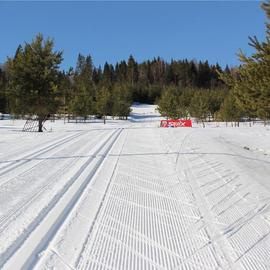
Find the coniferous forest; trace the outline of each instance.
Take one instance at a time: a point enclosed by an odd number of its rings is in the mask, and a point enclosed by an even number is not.
[[[232,68],[227,67],[223,68],[218,64],[210,64],[206,61],[188,60],[172,60],[168,62],[159,57],[139,63],[132,55],[126,60],[121,60],[115,64],[105,63],[103,67],[94,67],[91,55],[78,55],[76,67],[61,72],[60,65],[63,60],[63,52],[54,50],[54,42],[51,38],[46,39],[39,33],[31,43],[27,43],[23,46],[19,45],[13,56],[7,59],[6,63],[0,66],[0,113],[11,113],[18,116],[29,115],[36,115],[41,119],[46,115],[60,114],[69,115],[86,119],[90,116],[103,117],[105,123],[107,115],[124,119],[129,115],[131,103],[136,102],[157,104],[161,114],[169,118],[180,118],[194,117],[201,121],[211,120],[239,122],[243,119],[259,118],[265,121],[270,119],[270,6],[269,2],[262,5],[268,18],[266,37],[262,43],[255,37],[250,38],[250,45],[256,50],[250,57],[239,52],[240,66]]]

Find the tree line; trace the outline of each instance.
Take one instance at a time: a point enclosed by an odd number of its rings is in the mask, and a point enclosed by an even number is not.
[[[169,118],[190,117],[195,117],[199,120],[204,121],[213,119],[223,121],[239,121],[245,118],[258,118],[266,120],[270,118],[270,89],[270,63],[269,59],[270,51],[270,25],[268,21],[265,41],[259,42],[256,37],[250,38],[250,45],[255,48],[255,53],[249,57],[240,52],[239,57],[242,63],[239,67],[230,68],[226,66],[223,70],[219,64],[210,65],[208,61],[182,60],[172,60],[168,63],[159,57],[139,63],[131,54],[127,61],[120,61],[113,65],[106,62],[103,67],[94,67],[91,55],[78,55],[76,67],[65,71],[60,71],[60,65],[63,60],[63,52],[54,50],[54,43],[52,39],[45,39],[39,33],[31,43],[27,43],[23,46],[19,45],[13,57],[8,58],[6,63],[0,67],[0,111],[17,115],[37,115],[42,120],[46,114],[66,114],[86,118],[90,115],[103,118],[105,122],[107,115],[126,119],[130,112],[131,102],[156,103],[161,114]],[[268,20],[270,19],[269,1],[263,4],[263,8],[266,12]]]

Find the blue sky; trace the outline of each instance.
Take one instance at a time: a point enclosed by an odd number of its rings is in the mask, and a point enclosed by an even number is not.
[[[0,2],[0,62],[4,62],[7,56],[12,56],[19,44],[31,41],[36,34],[40,32],[45,36],[54,38],[56,50],[64,50],[64,61],[61,67],[66,69],[71,66],[75,66],[78,53],[91,54],[96,66],[103,65],[105,61],[113,63],[119,60],[126,59],[131,53],[139,62],[159,56],[165,60],[186,58],[190,59],[207,60],[211,63],[219,62],[223,67],[226,63],[231,66],[238,64],[236,53],[241,49],[248,54],[253,51],[248,45],[248,36],[256,35],[259,39],[263,39],[265,35],[265,25],[266,19],[263,11],[260,7],[260,2],[254,1],[202,1],[156,2],[152,1],[146,2],[68,2],[60,1],[58,2]]]

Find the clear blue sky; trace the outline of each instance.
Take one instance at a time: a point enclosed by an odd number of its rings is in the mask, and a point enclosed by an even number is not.
[[[236,53],[241,49],[248,54],[252,51],[248,44],[248,36],[255,35],[260,39],[264,39],[266,17],[258,1],[249,2],[237,1],[222,1],[150,2],[63,2],[0,2],[0,62],[4,62],[7,56],[12,56],[20,43],[29,42],[39,32],[55,39],[55,48],[64,51],[64,61],[62,67],[66,69],[71,66],[75,66],[78,53],[91,54],[96,66],[103,65],[105,61],[112,63],[127,58],[131,54],[139,61],[159,56],[166,60],[189,58],[187,59],[207,60],[211,63],[219,62],[223,67],[226,63],[231,66],[238,64]]]

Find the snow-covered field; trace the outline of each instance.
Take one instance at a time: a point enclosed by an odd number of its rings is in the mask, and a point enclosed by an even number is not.
[[[134,105],[132,115],[128,121],[109,120],[105,126],[100,121],[84,124],[66,123],[62,121],[48,122],[45,128],[52,131],[41,134],[20,132],[24,121],[0,120],[0,268],[7,269],[159,269],[270,269],[270,127],[259,126],[234,128],[209,123],[205,129],[195,124],[193,128],[168,129],[159,127],[159,116],[152,105]]]

